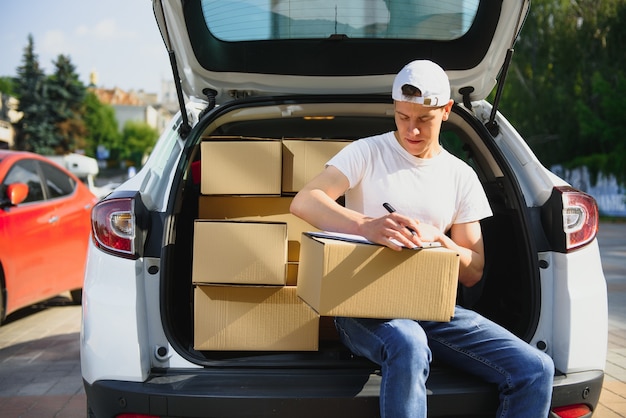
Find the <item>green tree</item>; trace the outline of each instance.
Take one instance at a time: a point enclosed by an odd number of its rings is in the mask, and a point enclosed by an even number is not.
[[[626,1],[620,0],[534,0],[528,18],[516,47],[515,56],[505,88],[501,106],[545,165],[561,164],[568,166],[588,165],[593,171],[614,174],[624,181],[626,170],[624,159],[624,141],[619,133],[624,131],[626,119],[622,117],[619,105],[623,97],[626,57],[623,52],[626,31],[622,23],[626,17]]]
[[[14,95],[13,78],[12,77],[2,76],[4,77],[0,77],[0,93],[3,93],[9,95]]]
[[[38,58],[34,50],[34,41],[32,35],[28,35],[28,45],[24,48],[23,63],[17,70],[17,76],[14,80],[14,92],[19,101],[18,111],[23,112],[23,118],[17,123],[16,148],[46,154],[52,154],[55,147],[54,124],[49,112],[50,107],[47,98],[47,90],[46,77],[38,62]]]
[[[86,129],[86,155],[93,157],[97,157],[98,146],[106,149],[110,152],[119,154],[119,151],[122,147],[121,136],[118,130],[118,125],[113,107],[103,104],[93,92],[88,91],[84,100],[84,110],[83,117]],[[113,158],[117,160],[118,156],[112,155]]]
[[[122,134],[122,140],[124,144],[124,148],[121,153],[121,157],[129,162],[139,169],[142,165],[144,156],[151,152],[158,137],[158,131],[147,124],[143,122],[129,121],[125,123]]]
[[[59,55],[55,63],[55,73],[48,78],[48,96],[49,102],[55,105],[49,110],[55,126],[55,137],[54,141],[57,154],[64,154],[79,149],[83,150],[86,145],[85,140],[86,130],[83,118],[83,103],[85,99],[86,89],[75,71],[75,67],[68,56]]]
[[[626,1],[618,1],[610,8],[603,12],[609,15],[602,18],[605,22],[601,26],[606,28],[603,32],[599,42],[602,46],[601,63],[593,72],[590,77],[590,86],[586,99],[581,99],[576,105],[578,124],[582,142],[588,144],[585,152],[578,154],[569,165],[575,166],[588,166],[593,176],[602,173],[615,175],[620,182],[626,183],[626,140],[622,134],[626,129],[626,120],[623,116],[622,104],[626,89],[626,57],[623,52],[623,46],[626,39],[626,31],[623,22],[626,17]]]

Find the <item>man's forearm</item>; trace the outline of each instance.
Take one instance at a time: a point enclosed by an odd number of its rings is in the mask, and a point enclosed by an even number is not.
[[[340,205],[325,193],[317,188],[311,190],[304,190],[297,194],[293,201],[290,209],[293,214],[303,219],[319,229],[329,231],[353,234],[360,234],[359,226],[366,217],[362,214],[346,208]]]
[[[459,282],[465,286],[470,287],[478,283],[482,277],[484,266],[484,257],[480,254],[468,248],[466,248],[457,244],[450,238],[443,233],[441,241],[443,246],[457,252],[460,258],[459,275]]]

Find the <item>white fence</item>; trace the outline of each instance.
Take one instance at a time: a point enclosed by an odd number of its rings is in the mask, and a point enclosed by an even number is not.
[[[626,217],[626,188],[619,185],[614,176],[609,176],[599,175],[596,183],[592,184],[589,171],[586,167],[571,169],[565,169],[560,166],[552,166],[551,171],[566,181],[575,188],[589,194],[594,197],[598,204],[600,213],[604,215],[613,216]]]

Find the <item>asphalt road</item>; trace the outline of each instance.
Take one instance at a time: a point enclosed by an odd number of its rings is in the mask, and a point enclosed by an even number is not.
[[[0,416],[4,418],[48,418],[84,418],[86,408],[84,391],[80,371],[79,346],[80,306],[71,305],[69,293],[19,311],[9,316],[5,325],[0,328]],[[626,223],[602,223],[598,239],[609,295],[609,346],[605,380],[599,406],[593,418],[626,417]]]

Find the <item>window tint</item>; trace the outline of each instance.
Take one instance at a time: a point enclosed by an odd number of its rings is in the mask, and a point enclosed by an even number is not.
[[[479,0],[441,0],[437,1],[425,0],[241,0],[234,2],[228,2],[221,0],[203,0],[203,11],[208,29],[218,38],[225,41],[310,38],[327,38],[333,35],[344,35],[351,38],[386,38],[436,40],[451,40],[461,37],[469,30],[477,11]]]
[[[42,185],[37,170],[37,162],[34,160],[21,160],[14,164],[3,181],[3,186],[7,186],[14,183],[23,183],[28,185],[29,189],[28,194],[23,203],[32,202],[44,200],[44,194]]]
[[[49,164],[45,163],[40,163],[45,179],[46,184],[51,198],[61,197],[72,193],[75,187],[75,183],[72,178],[67,176],[64,172]]]

